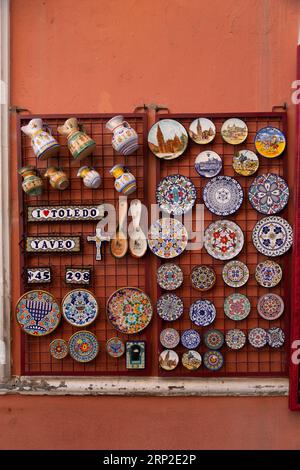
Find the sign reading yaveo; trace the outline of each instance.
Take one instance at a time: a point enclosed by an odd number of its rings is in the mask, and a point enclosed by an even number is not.
[[[53,252],[80,252],[80,236],[50,236],[46,237],[40,236],[35,237],[26,237],[26,252],[42,252],[46,253]]]
[[[68,206],[65,205],[61,206],[28,206],[28,222],[50,222],[73,221],[90,221],[92,220],[97,221],[101,220],[104,216],[104,205],[92,205]]]

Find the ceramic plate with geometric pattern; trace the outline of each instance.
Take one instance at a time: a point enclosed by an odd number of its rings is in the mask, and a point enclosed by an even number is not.
[[[259,252],[267,256],[276,257],[282,255],[288,251],[292,245],[293,239],[293,231],[291,225],[284,219],[278,216],[269,216],[258,221],[254,227],[252,235],[253,244]]]
[[[248,336],[248,340],[251,345],[256,348],[260,348],[264,347],[267,343],[267,331],[261,328],[254,328],[249,331]]]
[[[249,270],[247,266],[242,262],[237,260],[227,262],[222,271],[222,276],[225,283],[231,287],[237,288],[243,286],[248,281],[249,277]]]
[[[170,263],[165,263],[160,266],[157,271],[157,282],[162,289],[169,290],[174,290],[180,287],[183,281],[183,273],[181,269],[178,265]]]
[[[281,328],[277,327],[270,328],[272,329],[267,330],[267,339],[269,347],[278,348],[284,345],[285,340],[285,336],[284,332]]]
[[[269,293],[262,296],[258,299],[257,309],[260,316],[266,320],[275,320],[279,318],[283,314],[284,310],[284,304],[283,299],[278,295],[273,293]]]
[[[210,325],[215,320],[216,316],[216,309],[214,305],[211,301],[202,299],[198,299],[190,305],[189,315],[192,322],[198,326],[204,327]]]
[[[180,335],[176,329],[172,328],[167,328],[163,330],[162,330],[160,334],[160,342],[164,348],[168,349],[172,349],[176,347],[179,344],[180,340]]]
[[[206,185],[203,190],[203,201],[207,208],[213,213],[220,216],[227,216],[236,212],[242,204],[243,200],[243,190],[238,181],[231,177],[227,176],[218,176],[211,179]]]
[[[156,199],[157,203],[162,210],[163,211],[169,214],[177,215],[181,215],[191,210],[195,203],[197,196],[196,188],[191,180],[185,176],[176,174],[164,177],[159,183],[156,190]]]
[[[205,265],[198,265],[193,268],[190,276],[192,287],[193,287],[198,290],[202,291],[206,291],[212,288],[214,285],[216,281],[216,275],[214,270],[211,266]]]
[[[174,321],[181,317],[183,313],[184,307],[182,299],[175,294],[171,293],[166,293],[161,295],[158,300],[156,305],[158,314],[163,320],[168,321]]]
[[[245,319],[249,314],[251,309],[251,305],[249,299],[245,295],[237,293],[233,293],[225,299],[224,304],[224,311],[227,317],[235,321],[240,321]]]
[[[51,342],[49,346],[50,354],[53,358],[57,359],[61,359],[65,358],[68,354],[69,350],[68,344],[65,340],[61,339],[56,339]]]
[[[160,258],[169,259],[179,256],[186,248],[188,241],[188,234],[184,225],[179,220],[167,218],[163,218],[158,220],[153,224],[151,226],[148,233],[148,244],[151,251]]]
[[[204,246],[208,253],[214,258],[224,260],[232,259],[239,254],[243,247],[244,243],[244,235],[240,227],[235,222],[228,220],[217,220],[209,225],[205,231],[204,240]]]
[[[224,336],[222,332],[218,330],[214,329],[212,329],[205,332],[204,337],[204,342],[207,347],[212,350],[216,350],[221,348],[223,346],[224,342]]]
[[[282,278],[282,270],[281,266],[277,263],[271,260],[265,260],[256,266],[255,274],[255,278],[258,283],[262,286],[268,288],[274,287],[279,284]]]
[[[188,349],[196,349],[200,344],[201,339],[199,334],[196,330],[190,329],[188,329],[183,332],[181,336],[181,341],[182,345]]]
[[[211,371],[216,371],[220,370],[223,366],[224,362],[224,360],[223,356],[220,351],[214,350],[210,350],[205,352],[203,359],[204,366]]]
[[[285,180],[277,174],[271,173],[259,175],[255,178],[250,187],[248,193],[249,200],[254,209],[263,214],[270,215],[276,214],[284,209],[288,202],[289,198],[289,189]]]
[[[230,349],[237,350],[243,348],[246,342],[246,337],[245,333],[241,330],[237,329],[228,330],[225,336],[225,341],[227,345]]]
[[[71,357],[75,360],[79,362],[89,362],[94,359],[97,355],[99,351],[99,344],[96,335],[89,331],[81,330],[72,335],[69,340],[69,352]]]

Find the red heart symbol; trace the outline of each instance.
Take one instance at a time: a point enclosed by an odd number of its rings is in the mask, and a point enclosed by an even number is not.
[[[47,217],[49,214],[49,210],[45,209],[44,211],[43,209],[43,214]]]

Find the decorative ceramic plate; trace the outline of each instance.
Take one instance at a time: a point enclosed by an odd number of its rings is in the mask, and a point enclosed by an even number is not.
[[[217,176],[209,181],[204,188],[203,193],[203,200],[208,210],[217,215],[226,216],[233,214],[239,209],[243,201],[243,189],[236,179],[226,176]]]
[[[271,173],[259,175],[255,178],[250,187],[248,193],[249,200],[254,209],[263,214],[270,215],[275,214],[284,209],[288,202],[289,198],[289,189],[285,180],[277,174]]]
[[[176,329],[172,328],[167,328],[163,330],[162,330],[160,334],[160,341],[161,345],[167,349],[172,349],[176,347],[179,344],[180,340],[180,335]]]
[[[199,334],[196,330],[190,329],[188,329],[183,332],[181,336],[181,341],[182,345],[188,349],[195,349],[200,345],[201,339]]]
[[[210,350],[205,352],[203,359],[204,366],[211,371],[216,371],[220,370],[223,366],[224,362],[224,360],[223,356],[220,351],[212,350]]]
[[[256,265],[255,277],[256,281],[262,286],[268,288],[274,287],[279,284],[282,278],[282,271],[281,266],[277,263],[271,260],[266,260]]]
[[[278,216],[269,216],[258,221],[253,229],[252,236],[253,243],[258,251],[267,256],[275,257],[282,255],[288,251],[292,245],[293,239],[293,231],[291,225],[284,219]]]
[[[69,350],[68,344],[65,340],[61,339],[56,339],[51,342],[49,346],[50,354],[53,358],[57,359],[61,359],[65,358],[68,354]]]
[[[227,345],[230,349],[237,350],[242,349],[246,342],[246,336],[242,330],[237,329],[228,330],[225,336],[225,341]]]
[[[66,294],[62,301],[62,312],[64,317],[67,322],[74,326],[80,327],[84,327],[89,325],[96,319],[98,312],[98,305],[96,299],[90,291],[83,289],[75,289]]]
[[[260,129],[256,135],[255,140],[255,147],[259,154],[263,156],[268,158],[272,158],[280,156],[283,152],[285,148],[286,144],[286,140],[284,135],[279,128],[271,127],[266,127],[261,129]]]
[[[198,265],[200,266],[195,266],[192,270],[190,278],[191,280],[192,287],[201,291],[206,291],[212,288],[216,282],[216,274],[214,270],[211,266],[203,265]]]
[[[166,293],[159,297],[157,304],[157,313],[163,320],[168,321],[174,321],[178,319],[183,313],[184,307],[183,302],[180,297],[174,294],[170,293]]]
[[[170,263],[165,263],[158,268],[157,273],[157,282],[161,288],[169,291],[174,290],[180,287],[183,281],[183,273],[181,269],[178,265]]]
[[[227,317],[235,321],[240,321],[245,319],[249,314],[251,309],[251,305],[249,299],[245,295],[237,293],[233,293],[225,299],[224,304],[224,311]]]
[[[216,329],[211,329],[204,334],[204,342],[207,347],[212,350],[216,350],[221,348],[223,346],[224,342],[224,336],[222,332]]]
[[[88,331],[81,330],[72,335],[69,340],[69,352],[71,357],[75,360],[79,362],[89,362],[93,360],[97,355],[99,351],[99,344],[96,335]]]
[[[199,117],[190,124],[188,132],[190,137],[195,143],[200,144],[206,144],[210,142],[215,138],[216,132],[216,128],[214,124],[210,119],[204,118]]]
[[[267,331],[261,328],[255,328],[250,330],[248,336],[248,340],[251,345],[256,348],[260,348],[264,347],[267,343]]]
[[[150,299],[142,290],[132,287],[125,287],[115,291],[109,298],[107,302],[107,315],[114,328],[124,334],[133,334],[138,333],[146,328],[152,319],[153,311]]]
[[[152,153],[159,158],[170,160],[179,157],[186,149],[188,142],[188,135],[186,129],[178,121],[170,119],[163,119],[153,125],[150,130],[148,136],[148,144]]]
[[[188,234],[186,229],[182,223],[175,219],[163,218],[156,221],[150,228],[148,235],[148,244],[150,249],[156,256],[167,259],[173,258],[179,256],[186,248],[188,241]]]
[[[208,253],[214,258],[224,260],[232,259],[239,254],[243,247],[244,243],[244,236],[240,227],[234,222],[227,220],[217,220],[209,225],[205,231],[204,240],[204,245]]]
[[[285,340],[285,336],[284,332],[281,328],[277,327],[270,328],[272,329],[267,330],[267,337],[268,345],[274,348],[278,348],[284,345]]]
[[[222,276],[225,283],[231,287],[237,288],[243,286],[248,281],[249,277],[249,270],[247,266],[242,262],[237,260],[234,260],[227,263],[224,267],[222,271]]]
[[[123,341],[119,338],[117,337],[113,337],[108,340],[106,344],[106,350],[108,355],[114,358],[118,358],[122,356],[125,352],[125,345]]]
[[[160,353],[159,358],[159,364],[161,368],[167,371],[169,371],[174,370],[177,366],[179,362],[179,357],[177,353],[175,351],[171,350],[165,350]]]
[[[61,317],[59,306],[52,295],[46,291],[38,290],[33,290],[24,294],[18,301],[16,307],[16,318],[21,327],[24,332],[34,336],[43,336],[52,333],[59,324]]]
[[[203,177],[210,178],[214,177],[218,175],[222,169],[222,160],[220,156],[215,152],[211,150],[207,150],[198,154],[195,160],[195,169],[199,175]]]
[[[202,360],[201,356],[198,352],[193,350],[190,350],[182,354],[182,363],[185,368],[189,370],[196,370],[201,366]]]
[[[159,183],[156,190],[156,199],[157,203],[162,210],[163,211],[169,214],[177,215],[181,215],[191,210],[195,203],[197,196],[197,191],[192,181],[188,177],[177,174],[164,177]]]
[[[240,144],[245,141],[248,135],[248,128],[245,122],[238,118],[231,118],[226,120],[223,124],[221,128],[221,134],[224,141],[230,144],[235,145]]]
[[[237,173],[243,176],[249,176],[253,174],[258,170],[259,166],[259,160],[257,156],[253,151],[249,150],[239,150],[233,157],[233,167],[236,173]]]
[[[189,313],[190,318],[192,322],[198,326],[207,326],[211,324],[215,320],[216,316],[216,309],[213,303],[208,300],[198,299],[190,306]]]
[[[260,316],[267,320],[275,320],[279,318],[283,314],[284,310],[284,304],[283,299],[278,295],[273,293],[269,293],[262,296],[258,299],[257,309]]]

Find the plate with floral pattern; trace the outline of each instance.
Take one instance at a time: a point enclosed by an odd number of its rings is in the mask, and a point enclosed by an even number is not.
[[[280,129],[271,126],[260,129],[256,135],[254,144],[256,149],[261,156],[269,158],[273,158],[277,157],[281,155],[285,149],[286,145],[286,140],[284,135]]]
[[[242,262],[237,260],[233,260],[226,263],[222,271],[222,277],[225,283],[231,287],[237,288],[242,286],[248,282],[249,276],[249,270],[247,266]]]
[[[191,370],[196,370],[200,367],[202,362],[202,358],[200,354],[196,351],[192,350],[190,350],[182,354],[182,364],[186,369]]]
[[[189,312],[189,316],[191,320],[195,325],[204,327],[210,325],[215,320],[216,316],[216,309],[214,305],[211,301],[202,299],[197,299],[190,307]]]
[[[235,222],[228,220],[217,220],[209,225],[205,231],[204,240],[204,246],[208,253],[214,258],[224,260],[232,259],[239,254],[243,247],[244,243],[244,235],[240,227]]]
[[[174,370],[177,366],[179,362],[179,357],[177,353],[173,350],[167,350],[169,349],[162,351],[159,356],[159,364],[161,368],[167,371],[169,371]]]
[[[292,245],[293,241],[293,231],[291,225],[284,219],[278,216],[270,216],[259,220],[254,227],[252,234],[253,243],[257,250],[264,255],[274,257],[282,255],[288,251]]]
[[[200,344],[201,340],[200,335],[196,330],[192,329],[188,329],[183,332],[181,336],[181,341],[182,345],[188,349],[196,349]]]
[[[192,287],[193,287],[198,290],[202,291],[206,291],[210,289],[215,285],[216,281],[216,274],[214,270],[211,266],[205,265],[199,265],[194,267],[193,268],[190,276]]]
[[[175,294],[171,293],[166,293],[159,297],[157,304],[157,313],[163,320],[168,321],[174,321],[181,317],[183,313],[184,307],[182,299]]]
[[[216,128],[214,124],[210,119],[206,118],[199,117],[192,121],[190,125],[188,130],[190,138],[197,144],[206,144],[211,142],[215,138],[216,132]]]
[[[255,178],[250,187],[248,193],[249,200],[253,208],[259,212],[266,215],[273,215],[283,210],[287,205],[289,198],[289,189],[285,180],[277,174],[271,173],[259,175]]]
[[[178,265],[170,263],[165,263],[160,266],[157,271],[157,282],[161,288],[169,291],[174,290],[180,287],[183,281],[183,274],[182,270]]]
[[[72,335],[69,340],[69,352],[71,357],[78,362],[85,362],[83,363],[89,362],[96,358],[99,351],[99,344],[96,335],[89,331],[81,330]]]
[[[275,320],[279,318],[283,314],[284,310],[284,302],[282,298],[278,295],[273,293],[269,293],[262,296],[258,299],[257,309],[260,316],[266,320]]]
[[[268,288],[274,287],[279,284],[282,278],[282,269],[280,265],[274,261],[270,260],[265,260],[256,266],[255,274],[255,278],[258,283],[262,286]]]
[[[160,258],[169,259],[179,256],[186,248],[188,241],[188,234],[186,229],[182,223],[175,219],[163,218],[157,220],[150,228],[148,235],[148,244],[151,251]]]
[[[262,328],[254,328],[249,331],[248,336],[248,340],[251,345],[256,348],[261,348],[267,345],[267,331]]]
[[[227,345],[230,349],[237,350],[243,348],[246,342],[246,337],[245,333],[241,330],[237,329],[228,330],[225,336],[225,341]]]
[[[163,211],[169,214],[177,215],[181,215],[191,210],[196,201],[197,195],[196,189],[192,181],[187,177],[179,174],[175,174],[164,177],[159,183],[156,190],[156,199],[157,203],[162,210]]]
[[[216,350],[221,348],[223,346],[224,342],[224,337],[223,333],[219,330],[215,329],[212,329],[204,333],[204,342],[207,347],[212,350]]]
[[[61,339],[56,339],[51,342],[49,346],[50,354],[53,358],[57,359],[61,359],[65,358],[68,354],[69,350],[68,344],[65,340]]]
[[[233,214],[241,207],[243,200],[243,190],[238,181],[231,177],[227,176],[218,176],[211,179],[205,186],[203,190],[203,201],[208,210],[213,213],[220,216],[227,216]]]
[[[107,315],[109,320],[115,329],[124,334],[133,334],[138,333],[146,328],[152,319],[153,311],[150,299],[142,290],[134,287],[125,287],[115,291],[109,298],[107,302]]]
[[[106,351],[108,355],[114,358],[118,358],[122,356],[125,352],[125,345],[123,341],[120,338],[116,337],[112,337],[107,341],[106,346]]]
[[[91,324],[96,319],[98,312],[98,305],[96,299],[90,291],[83,289],[75,289],[66,294],[62,301],[62,312],[64,317],[67,322],[74,326],[81,327],[87,326]]]
[[[233,157],[233,167],[235,172],[243,176],[249,176],[253,174],[258,170],[259,166],[259,160],[257,156],[253,151],[244,149],[245,150],[239,150]]]
[[[267,337],[268,345],[273,348],[278,348],[284,345],[285,339],[285,334],[283,330],[278,327],[274,327],[267,330]]]
[[[183,154],[188,144],[188,135],[186,130],[180,122],[172,119],[162,119],[154,124],[151,128],[148,134],[148,144],[151,151],[156,157],[168,160],[177,158]]]
[[[237,145],[243,143],[246,139],[248,135],[248,128],[245,122],[238,118],[228,118],[223,124],[221,128],[221,134],[224,141],[228,143],[233,145]]]
[[[208,350],[210,351],[206,351],[203,357],[203,363],[205,367],[211,371],[216,371],[220,370],[223,366],[224,364],[224,360],[223,356],[220,351],[214,350]]]
[[[245,295],[237,293],[233,293],[226,298],[224,302],[224,311],[227,317],[235,321],[240,321],[245,319],[249,314],[251,309],[251,305],[249,299]]]
[[[214,177],[218,175],[222,169],[222,159],[219,154],[211,150],[207,150],[198,154],[195,160],[195,169],[197,173],[201,176],[206,178],[210,178]]]
[[[180,340],[180,335],[176,329],[172,328],[167,328],[163,330],[162,330],[160,334],[160,342],[164,348],[168,349],[172,349],[176,347],[179,344]]]

